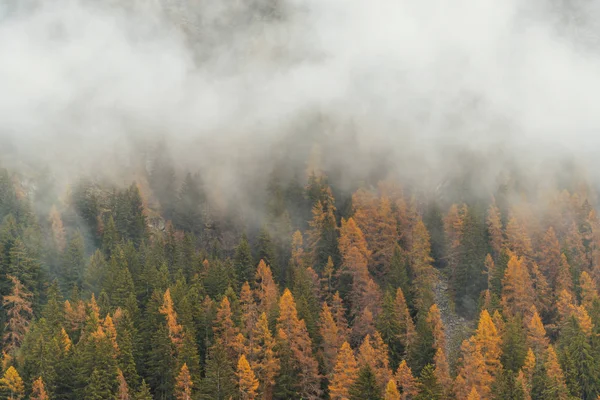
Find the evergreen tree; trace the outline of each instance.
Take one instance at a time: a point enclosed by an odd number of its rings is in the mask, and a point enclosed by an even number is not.
[[[78,231],[70,242],[63,256],[61,276],[63,284],[63,292],[66,293],[71,291],[75,287],[81,288],[85,266],[85,251],[83,237]]]
[[[253,280],[255,273],[254,262],[252,257],[251,248],[248,242],[246,235],[244,234],[235,250],[234,261],[234,267],[237,279],[241,283],[245,282],[249,282]]]
[[[202,211],[205,200],[205,196],[201,189],[198,176],[194,176],[188,172],[185,177],[177,196],[174,208],[173,223],[177,228],[187,232],[191,232],[195,234],[201,234],[203,230],[203,218]]]
[[[374,373],[368,365],[362,367],[359,372],[356,380],[349,389],[350,400],[380,400],[382,399],[377,381]]]

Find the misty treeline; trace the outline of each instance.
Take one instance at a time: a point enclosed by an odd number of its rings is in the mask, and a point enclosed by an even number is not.
[[[595,399],[600,392],[600,221],[594,207],[595,192],[580,179],[557,179],[571,184],[536,184],[507,173],[489,193],[474,192],[467,176],[447,182],[442,195],[375,173],[367,179],[341,179],[338,171],[322,168],[316,150],[306,163],[268,170],[246,196],[221,196],[203,177],[202,171],[188,172],[175,167],[167,152],[157,152],[136,174],[136,181],[124,186],[89,177],[76,180],[66,188],[15,170],[0,170],[0,290],[2,297],[2,397],[9,399],[379,399]],[[262,199],[262,205],[247,207],[251,199]]]

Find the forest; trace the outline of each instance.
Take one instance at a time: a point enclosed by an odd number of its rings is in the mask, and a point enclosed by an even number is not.
[[[277,167],[264,176],[262,205],[251,213],[240,212],[242,199],[222,200],[198,173],[178,170],[168,157],[156,152],[127,186],[96,179],[81,178],[64,187],[8,168],[0,170],[0,279],[2,335],[1,394],[5,399],[64,400],[316,399],[357,400],[596,399],[600,391],[600,221],[596,211],[592,187],[577,179],[524,188],[520,177],[505,175],[490,194],[468,194],[469,189],[456,190],[457,196],[434,196],[390,176],[339,184],[339,175],[309,161],[289,175]]]

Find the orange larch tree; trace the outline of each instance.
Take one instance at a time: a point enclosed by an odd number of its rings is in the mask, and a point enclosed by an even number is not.
[[[522,222],[517,217],[514,212],[511,212],[511,216],[506,227],[507,248],[520,257],[528,257],[532,256],[532,244],[526,229]]]
[[[250,287],[249,283],[245,281],[241,288],[240,295],[241,323],[241,332],[248,337],[251,335],[253,329],[258,317],[257,306],[254,300],[254,296]]]
[[[590,312],[592,309],[593,302],[598,299],[598,293],[597,288],[595,283],[589,274],[585,270],[581,274],[579,281],[581,290],[581,304]]]
[[[437,348],[434,358],[434,366],[435,364],[434,374],[438,385],[442,388],[443,398],[449,398],[453,390],[453,381],[450,374],[450,369],[448,361],[446,357],[445,352],[442,348]]]
[[[319,324],[319,332],[322,338],[321,349],[323,354],[324,370],[326,374],[330,373],[335,365],[335,361],[337,357],[337,353],[342,344],[346,339],[341,335],[330,309],[325,301],[320,315]]]
[[[518,257],[513,253],[510,257],[503,279],[502,298],[502,304],[506,313],[513,315],[519,313],[526,315],[534,299],[533,289],[530,276],[522,258]]]
[[[366,335],[359,349],[358,358],[359,366],[362,367],[368,365],[375,375],[381,390],[384,390],[385,386],[391,377],[392,373],[389,367],[388,348],[381,337],[379,333],[375,331],[372,338],[371,335]]]
[[[535,299],[534,301],[536,306],[540,312],[547,316],[550,313],[552,305],[552,291],[548,283],[546,278],[538,266],[537,263],[533,263],[531,268],[532,278],[532,283],[534,288],[535,294]]]
[[[259,382],[256,378],[254,372],[251,367],[244,355],[241,355],[238,361],[236,374],[238,379],[238,385],[240,396],[240,400],[254,400],[257,394],[257,390],[259,386]]]
[[[45,385],[41,377],[39,377],[33,382],[32,387],[32,393],[30,399],[31,400],[49,400],[49,397],[45,388]]]
[[[23,341],[29,329],[30,323],[33,316],[33,312],[31,300],[32,294],[28,292],[18,279],[8,274],[7,277],[12,283],[11,293],[3,297],[2,303],[6,311],[6,321],[3,340],[4,344],[3,351],[13,356]]]
[[[329,392],[331,400],[343,400],[349,398],[349,389],[356,379],[358,375],[358,365],[351,348],[348,342],[344,342],[341,347],[337,355],[335,365],[330,381],[329,388]]]
[[[295,302],[289,289],[285,289],[280,299],[279,306],[279,316],[277,322],[277,329],[284,333],[284,337],[287,342],[286,344],[291,351],[293,362],[299,372],[299,387],[302,389],[301,394],[308,399],[315,399],[319,397],[320,393],[320,376],[318,370],[318,364],[312,354],[312,343],[307,330],[305,322],[298,318]]]
[[[240,332],[238,328],[235,325],[232,319],[232,313],[229,300],[227,296],[224,296],[217,310],[216,317],[213,327],[216,341],[220,343],[227,352],[231,359],[235,360],[237,352],[236,344],[238,343],[237,337]]]
[[[336,292],[332,299],[331,311],[337,327],[340,336],[347,340],[349,331],[348,323],[346,317],[346,309],[344,306],[343,301],[338,292]]]
[[[434,299],[433,292],[433,287],[436,278],[436,274],[435,270],[431,264],[432,263],[430,237],[426,227],[421,218],[419,216],[412,231],[412,246],[409,252],[410,263],[413,276],[414,304],[417,309],[426,312],[433,303]]]
[[[548,379],[548,385],[546,393],[548,393],[552,396],[551,398],[559,400],[566,400],[570,398],[568,389],[565,382],[565,378],[557,356],[552,345],[550,345],[547,350],[545,366],[546,371],[546,375]]]
[[[538,253],[537,254],[537,259],[541,270],[551,283],[554,284],[560,268],[561,259],[560,244],[554,229],[550,226],[544,235],[540,244]]]
[[[446,339],[444,330],[444,326],[441,318],[441,314],[437,304],[433,304],[430,308],[426,320],[430,328],[433,335],[433,348],[446,348]]]
[[[465,221],[468,211],[466,204],[459,205],[453,204],[450,208],[448,214],[443,218],[445,237],[446,235],[446,246],[448,265],[452,279],[453,281],[455,278],[456,272],[460,259],[460,249],[465,225]]]
[[[275,384],[275,379],[280,369],[280,363],[275,352],[275,347],[276,343],[269,328],[266,313],[263,312],[256,323],[253,333],[253,345],[250,350],[251,364],[252,368],[255,372],[260,383],[260,392],[262,393],[263,399],[268,400],[272,399],[272,391]]]
[[[270,267],[261,259],[258,265],[256,275],[256,297],[258,300],[258,312],[260,313],[265,312],[270,319],[276,312],[278,296],[278,289],[273,277]]]
[[[498,374],[501,368],[500,357],[502,352],[501,345],[502,340],[490,315],[487,310],[483,310],[480,315],[478,326],[475,334],[473,338],[475,345],[479,350],[486,366],[487,372],[491,377],[495,378]]]
[[[546,337],[546,331],[539,315],[535,306],[531,306],[531,317],[526,319],[525,324],[527,332],[527,343],[534,352],[536,354],[539,356],[544,353],[549,343],[549,339]]]
[[[401,288],[397,288],[394,304],[396,312],[400,319],[400,329],[401,341],[406,350],[413,344],[416,337],[416,331],[414,323],[410,314],[406,300],[403,292]]]
[[[193,383],[191,377],[187,364],[184,363],[181,368],[179,373],[176,378],[175,385],[175,396],[176,400],[192,400],[192,395]]]
[[[170,338],[175,347],[179,349],[183,341],[183,327],[178,323],[177,318],[177,314],[174,307],[169,288],[167,288],[163,296],[163,303],[159,310],[161,314],[165,315],[166,320]]]
[[[118,400],[130,400],[131,398],[128,385],[121,369],[118,369],[117,379],[119,384],[118,390],[117,397]]]
[[[574,285],[573,284],[571,269],[566,256],[564,253],[561,256],[561,261],[560,265],[559,270],[556,277],[555,285],[554,285],[556,293],[560,293],[562,290],[566,290],[572,294]]]
[[[485,360],[477,343],[473,340],[464,340],[461,347],[462,355],[460,362],[460,366],[457,378],[455,382],[455,386],[456,398],[460,400],[467,399],[472,388],[475,388],[485,399],[489,395],[494,378],[489,373]]]
[[[410,368],[404,359],[399,365],[397,370],[395,374],[395,378],[397,385],[401,392],[401,400],[409,400],[414,398],[419,393],[417,380],[414,377]]]

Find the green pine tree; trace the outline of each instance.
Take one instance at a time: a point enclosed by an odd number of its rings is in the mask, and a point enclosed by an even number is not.
[[[372,369],[367,365],[360,369],[358,377],[355,382],[351,386],[349,390],[350,400],[382,400],[381,391],[377,382],[376,377]]]

